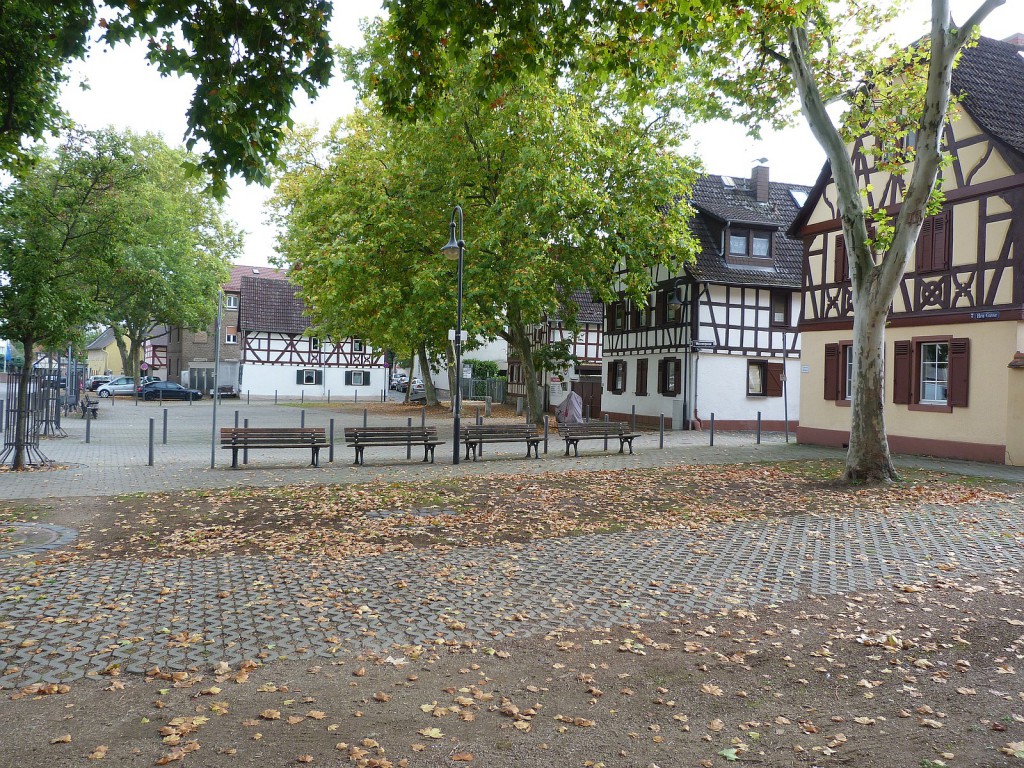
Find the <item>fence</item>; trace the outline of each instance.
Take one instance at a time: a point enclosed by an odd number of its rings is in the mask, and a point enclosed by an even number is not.
[[[507,395],[507,380],[500,378],[491,378],[487,379],[462,379],[462,400],[483,400],[487,397],[491,398],[492,402],[499,403],[504,403]]]

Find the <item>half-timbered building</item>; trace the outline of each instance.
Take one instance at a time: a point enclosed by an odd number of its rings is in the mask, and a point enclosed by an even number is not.
[[[716,425],[726,429],[750,429],[756,425],[759,413],[764,429],[783,429],[788,419],[795,428],[800,346],[796,325],[801,271],[801,246],[787,232],[808,192],[808,187],[770,181],[768,167],[758,166],[749,179],[710,175],[699,178],[690,201],[696,212],[691,227],[700,249],[696,259],[675,275],[661,269],[652,276],[654,285],[643,307],[622,299],[606,306],[604,346],[605,391],[602,409],[612,418],[630,418],[634,412],[638,423],[657,424],[664,415],[667,429],[698,427],[714,413]]]
[[[571,362],[557,370],[537,370],[538,383],[544,387],[544,408],[550,410],[563,401],[570,390],[576,391],[584,399],[584,408],[596,413],[600,411],[602,358],[603,316],[603,303],[595,301],[588,290],[572,291],[571,300],[576,306],[577,331],[572,332],[567,329],[562,318],[555,314],[530,327],[531,350],[554,345],[565,345],[571,358]],[[527,397],[523,363],[510,346],[508,361],[508,394],[511,399]]]
[[[264,395],[297,396],[301,394],[324,396],[328,393],[345,398],[361,395],[374,398],[387,389],[383,354],[371,348],[360,339],[349,337],[338,341],[308,335],[310,324],[302,301],[296,294],[296,287],[287,281],[244,276],[240,280],[239,331],[242,348],[241,361],[241,390]]]
[[[1024,348],[1024,59],[1017,44],[982,38],[976,47],[965,50],[953,76],[953,91],[963,95],[957,115],[944,129],[944,143],[952,162],[942,170],[940,184],[946,198],[941,212],[925,220],[917,246],[891,306],[885,340],[886,424],[891,450],[1023,465],[1024,457],[1024,364],[1016,354]],[[805,264],[800,330],[803,340],[799,440],[806,443],[842,446],[848,441],[852,386],[852,305],[847,256],[840,222],[835,185],[826,165],[793,229],[804,242]],[[863,136],[850,145],[851,156],[867,203],[897,213],[906,181],[877,169],[871,136]]]

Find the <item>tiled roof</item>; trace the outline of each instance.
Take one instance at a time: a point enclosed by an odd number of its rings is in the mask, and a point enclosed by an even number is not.
[[[230,278],[222,287],[225,292],[240,292],[241,279],[246,276],[266,279],[281,280],[288,280],[288,272],[276,268],[255,266],[239,265],[234,265],[231,270],[231,274]]]
[[[801,241],[788,235],[787,230],[799,211],[794,193],[803,196],[810,190],[807,186],[770,181],[768,202],[760,202],[756,200],[751,180],[709,175],[697,180],[690,202],[697,211],[690,226],[701,247],[695,263],[687,267],[688,272],[700,281],[724,284],[800,287],[801,283],[803,254]],[[764,268],[728,265],[722,252],[721,227],[726,222],[760,225],[773,229],[773,266]]]
[[[112,328],[108,326],[98,337],[87,345],[86,350],[101,350],[105,348],[114,341],[114,332]]]
[[[579,289],[571,292],[568,297],[578,306],[577,316],[577,320],[581,325],[589,323],[594,323],[599,324],[603,323],[603,303],[595,300],[587,289]]]
[[[297,288],[285,280],[264,277],[242,276],[240,287],[240,327],[246,331],[269,331],[294,334],[302,334],[311,323],[304,314],[305,306],[296,294]]]
[[[965,50],[952,76],[953,93],[962,94],[962,105],[975,121],[991,135],[1001,140],[1018,152],[1024,155],[1024,57],[1015,43],[981,37],[976,46]]]

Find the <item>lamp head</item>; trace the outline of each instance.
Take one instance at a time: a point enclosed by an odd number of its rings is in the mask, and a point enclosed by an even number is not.
[[[673,287],[672,296],[668,299],[667,305],[674,309],[678,309],[683,306],[683,301],[680,295],[681,292],[679,286]]]
[[[455,260],[458,259],[459,251],[459,243],[456,239],[455,233],[456,231],[456,224],[453,218],[450,224],[450,239],[448,243],[442,247],[441,252],[449,259]]]

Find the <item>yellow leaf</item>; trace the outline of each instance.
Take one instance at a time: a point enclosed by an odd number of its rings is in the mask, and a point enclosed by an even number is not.
[[[52,739],[50,743],[53,744],[69,743],[73,740],[70,734],[66,734]]]
[[[473,761],[474,757],[471,753],[459,752],[461,753],[455,753],[451,758],[453,762],[469,762]]]
[[[444,735],[441,730],[435,727],[436,728],[425,728],[418,731],[419,734],[425,737],[434,739],[438,739],[443,738]]]
[[[109,751],[108,747],[104,745],[100,745],[95,748],[93,752],[88,755],[88,759],[104,759]]]
[[[266,720],[278,720],[282,717],[280,711],[273,709],[267,709],[260,713],[260,717]]]
[[[724,692],[722,688],[717,685],[710,683],[706,683],[701,685],[701,690],[703,693],[715,696],[722,696]]]

